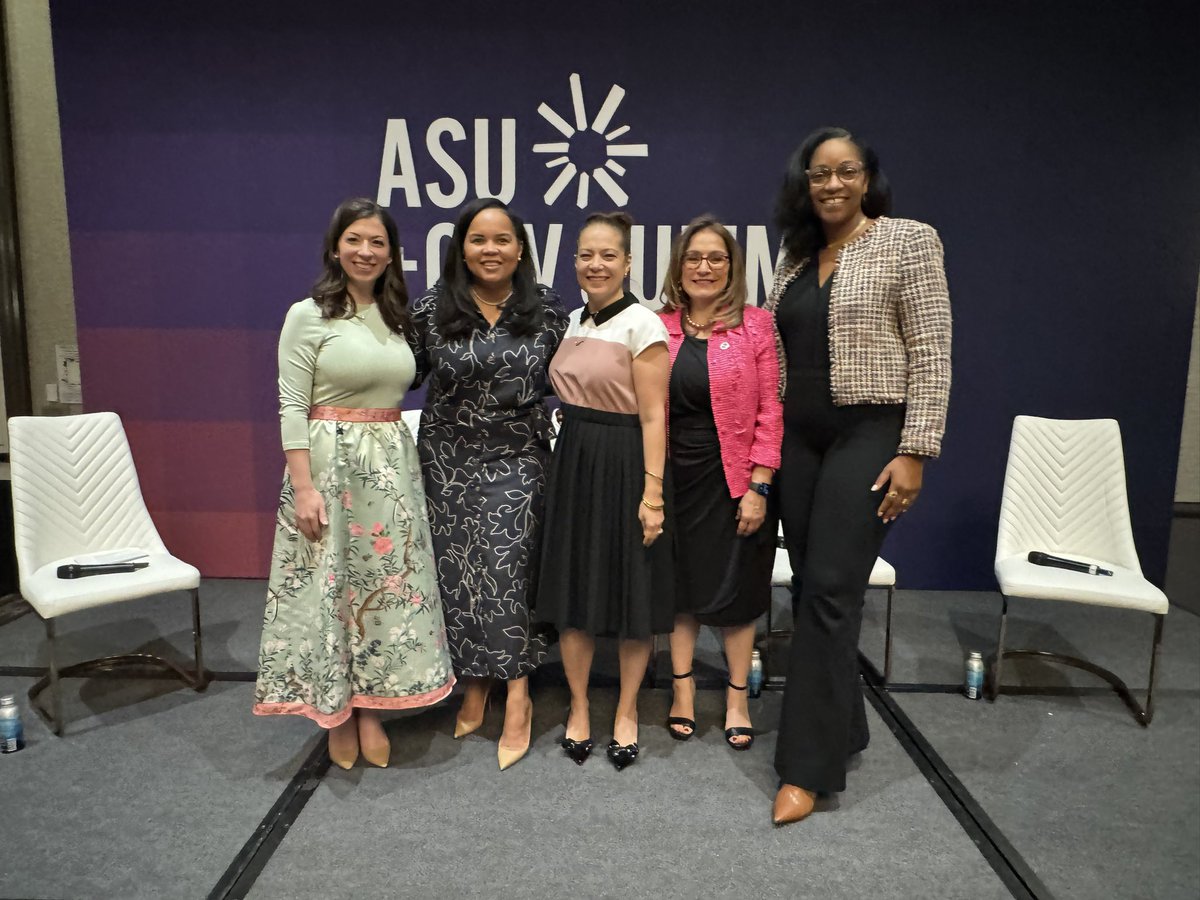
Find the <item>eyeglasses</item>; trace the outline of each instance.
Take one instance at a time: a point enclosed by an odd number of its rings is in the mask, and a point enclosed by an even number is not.
[[[695,251],[684,253],[683,260],[684,264],[690,268],[695,268],[699,267],[702,261],[707,261],[710,267],[714,269],[719,269],[724,267],[730,262],[730,257],[727,253],[721,252],[700,253]]]
[[[841,164],[834,169],[826,166],[818,166],[804,171],[811,185],[819,186],[826,184],[834,173],[842,183],[853,182],[863,175],[865,167],[860,164],[847,162]]]

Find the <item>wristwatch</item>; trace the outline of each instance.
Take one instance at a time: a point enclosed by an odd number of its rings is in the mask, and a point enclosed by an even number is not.
[[[768,496],[771,488],[770,484],[761,482],[750,482],[749,487],[750,490],[764,497]]]

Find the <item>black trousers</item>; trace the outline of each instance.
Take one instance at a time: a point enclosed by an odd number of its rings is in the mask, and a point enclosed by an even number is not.
[[[844,790],[847,758],[867,747],[869,736],[858,673],[857,656],[864,594],[888,527],[875,515],[884,495],[870,490],[876,476],[895,455],[905,412],[903,405],[868,405],[837,407],[831,401],[827,370],[790,370],[784,413],[785,429],[777,492],[793,578],[794,627],[774,765],[782,782],[823,793]]]

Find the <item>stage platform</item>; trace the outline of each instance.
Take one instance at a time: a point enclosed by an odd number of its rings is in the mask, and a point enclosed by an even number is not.
[[[686,743],[671,741],[663,724],[671,698],[665,649],[642,701],[641,759],[619,774],[599,755],[577,768],[557,748],[567,699],[558,664],[544,666],[535,683],[534,744],[528,757],[501,774],[494,758],[501,714],[494,709],[481,732],[457,743],[451,738],[456,698],[433,709],[387,720],[394,751],[390,768],[331,769],[315,725],[294,717],[254,718],[250,712],[264,583],[210,580],[201,587],[207,662],[217,677],[203,694],[158,680],[66,679],[67,735],[57,739],[26,709],[27,749],[0,759],[0,898],[550,898],[569,897],[962,898],[1196,898],[1200,893],[1200,618],[1178,606],[1167,616],[1154,723],[1142,729],[1115,694],[1087,674],[1036,663],[1009,664],[1005,683],[1054,687],[1056,695],[1028,689],[990,703],[969,701],[959,693],[964,651],[991,647],[1000,608],[996,593],[896,592],[893,685],[881,687],[883,594],[870,594],[860,650],[873,741],[852,767],[847,791],[803,823],[776,830],[769,821],[779,694],[769,691],[750,705],[759,736],[750,752],[734,753],[723,744],[720,648],[707,630],[702,635],[697,737]],[[1010,647],[1027,644],[1087,657],[1119,674],[1138,692],[1146,681],[1151,619],[1116,611],[1017,601],[1010,609]],[[142,649],[187,659],[191,620],[181,594],[67,617],[59,625],[62,660]],[[41,623],[28,614],[0,627],[0,692],[23,695],[44,666]],[[592,735],[604,746],[612,713],[615,654],[602,644],[597,656]],[[785,622],[786,591],[775,596]]]

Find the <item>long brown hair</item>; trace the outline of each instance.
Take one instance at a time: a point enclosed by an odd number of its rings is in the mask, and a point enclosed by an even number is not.
[[[391,253],[391,260],[374,284],[373,293],[383,321],[391,331],[404,336],[410,328],[408,305],[409,297],[403,277],[402,254],[396,223],[385,208],[366,198],[351,198],[341,203],[334,212],[324,238],[323,255],[323,272],[312,288],[312,297],[320,309],[323,318],[352,318],[356,312],[356,305],[347,288],[347,278],[336,255],[340,237],[355,222],[368,218],[378,218],[387,232]]]
[[[739,326],[742,322],[747,296],[744,253],[730,232],[712,214],[705,214],[692,220],[673,243],[669,267],[662,289],[663,308],[668,311],[690,312],[691,302],[682,286],[683,258],[693,237],[702,231],[710,231],[722,238],[729,256],[728,281],[716,303],[714,320],[719,322],[727,329]]]

